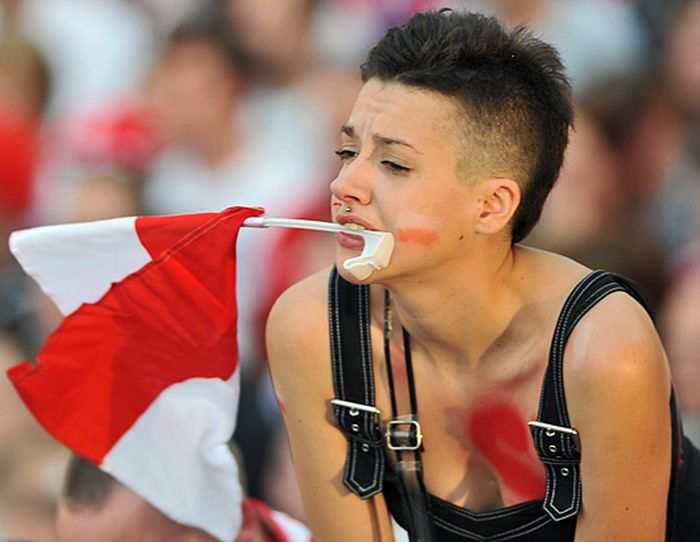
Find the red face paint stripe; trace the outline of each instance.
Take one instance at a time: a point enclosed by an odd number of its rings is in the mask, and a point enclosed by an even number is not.
[[[397,230],[397,237],[399,241],[417,244],[426,246],[432,244],[436,241],[438,236],[436,232],[418,228],[403,228]]]

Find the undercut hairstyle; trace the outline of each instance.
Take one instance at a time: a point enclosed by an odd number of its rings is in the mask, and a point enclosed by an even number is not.
[[[393,82],[439,93],[453,100],[463,113],[456,129],[461,136],[458,162],[459,173],[469,179],[489,176],[511,178],[520,185],[521,201],[511,223],[512,243],[518,243],[529,233],[539,219],[544,202],[559,173],[574,116],[570,85],[558,54],[552,46],[534,37],[526,27],[507,29],[494,16],[446,10],[418,13],[401,26],[390,29],[371,51],[361,67],[362,82],[374,79],[387,83]]]
[[[62,496],[66,504],[70,509],[77,510],[81,509],[100,510],[107,502],[118,482],[110,475],[89,461],[75,454],[71,454],[68,464],[63,485]]]

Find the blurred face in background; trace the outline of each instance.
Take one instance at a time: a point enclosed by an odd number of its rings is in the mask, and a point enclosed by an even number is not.
[[[80,505],[71,504],[64,499],[59,503],[56,519],[56,533],[58,542],[189,542],[218,542],[213,537],[198,529],[184,526],[175,522],[156,509],[135,493],[119,483],[115,483],[111,489],[107,501],[98,506]]]
[[[220,127],[222,122],[230,122],[237,103],[240,83],[239,75],[221,50],[214,44],[203,39],[190,39],[172,42],[153,71],[146,92],[146,104],[158,128],[167,141],[186,145],[195,144],[203,138],[207,138],[213,127]]]
[[[254,57],[262,62],[272,78],[281,81],[286,81],[294,77],[303,66],[309,51],[309,30],[315,5],[315,0],[280,1],[276,0],[228,0],[227,9],[233,30],[242,44]]]
[[[106,501],[98,506],[75,506],[63,499],[59,503],[56,518],[56,542],[219,542],[203,530],[182,525],[172,520],[156,509],[134,492],[119,483],[115,482]],[[266,528],[254,510],[243,500],[243,524],[239,533],[232,542],[273,542],[279,539]]]
[[[695,0],[690,2],[677,16],[675,25],[671,30],[667,47],[665,63],[666,67],[666,74],[674,97],[685,110],[696,115],[700,115],[700,1]]]
[[[661,323],[664,340],[674,376],[674,385],[678,394],[681,409],[684,413],[695,418],[695,423],[700,422],[700,395],[697,390],[700,389],[700,265],[699,261],[673,282],[666,297],[661,316]]]

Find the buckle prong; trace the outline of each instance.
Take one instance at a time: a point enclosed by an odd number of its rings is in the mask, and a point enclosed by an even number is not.
[[[378,415],[380,414],[380,410],[375,407],[363,404],[346,401],[338,399],[333,399],[329,402],[335,406],[340,406],[349,408],[352,411],[363,411]],[[355,416],[354,412],[352,415]]]

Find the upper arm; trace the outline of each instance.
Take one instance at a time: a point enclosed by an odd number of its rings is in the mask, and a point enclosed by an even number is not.
[[[614,294],[605,299],[580,322],[567,347],[565,369],[568,405],[573,425],[579,432],[581,440],[581,472],[583,488],[583,502],[577,525],[576,542],[592,542],[602,540],[615,540],[619,542],[662,542],[665,538],[666,512],[671,464],[670,378],[665,355],[651,320],[633,300],[623,294]]]
[[[348,540],[392,541],[389,517],[382,496],[361,501],[343,485],[342,476],[346,453],[346,438],[334,424],[329,402],[334,396],[331,371],[326,292],[327,271],[313,276],[285,292],[275,304],[268,319],[266,338],[274,385],[284,413],[293,457],[308,520],[316,542]]]

